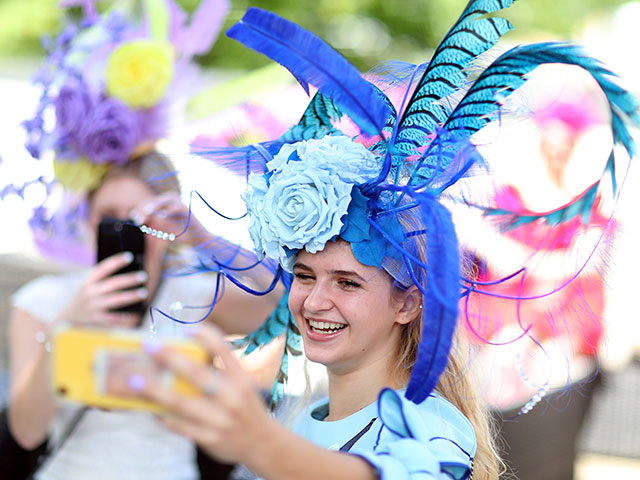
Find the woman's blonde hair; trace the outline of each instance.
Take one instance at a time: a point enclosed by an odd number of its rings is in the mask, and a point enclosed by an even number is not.
[[[440,394],[462,412],[472,424],[475,432],[477,443],[477,449],[473,461],[473,480],[492,480],[497,478],[504,469],[495,445],[495,428],[488,412],[474,390],[470,376],[466,359],[469,351],[461,337],[456,330],[449,355],[447,365],[438,382],[436,389]],[[399,350],[397,369],[399,376],[406,381],[409,377],[416,360],[418,347],[421,341],[423,316],[422,311],[418,318],[403,326],[402,339]]]
[[[122,165],[111,165],[109,169],[101,180],[100,184],[94,191],[98,190],[100,186],[110,179],[122,176],[132,176],[144,182],[154,194],[159,195],[170,192],[176,193],[180,194],[180,185],[178,181],[176,169],[168,158],[164,155],[154,150],[129,160],[128,162]]]

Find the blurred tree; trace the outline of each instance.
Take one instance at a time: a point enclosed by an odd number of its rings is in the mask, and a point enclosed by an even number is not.
[[[0,55],[9,56],[18,56],[42,54],[41,39],[43,35],[57,33],[64,17],[63,10],[58,7],[58,0],[0,0]]]
[[[435,47],[462,10],[468,0],[317,0],[311,1],[271,0],[232,0],[232,10],[226,21],[227,27],[238,21],[249,6],[265,8],[294,21],[324,38],[360,68],[365,70],[381,60],[400,59],[408,61],[425,61],[425,52]],[[0,0],[0,55],[41,55],[40,38],[43,34],[56,34],[64,17],[57,0]],[[504,13],[516,27],[516,35],[526,32],[543,31],[560,38],[569,39],[588,15],[602,15],[627,1],[622,0],[520,0]],[[247,50],[232,40],[222,36],[212,51],[201,59],[201,64],[223,68],[250,68],[266,64],[268,60]],[[177,0],[187,10],[192,12],[200,0]]]

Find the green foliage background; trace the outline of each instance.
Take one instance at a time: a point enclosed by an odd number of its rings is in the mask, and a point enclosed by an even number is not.
[[[225,28],[237,21],[249,5],[265,8],[292,20],[324,38],[360,68],[365,69],[382,60],[393,59],[424,61],[424,51],[435,47],[462,10],[468,0],[232,0],[232,10],[226,21]],[[0,0],[0,56],[42,56],[40,38],[45,34],[55,34],[60,30],[65,12],[58,6],[59,0]],[[543,31],[557,38],[570,39],[587,17],[597,17],[624,3],[626,0],[519,0],[504,14],[516,26],[516,34]],[[267,60],[222,36],[209,54],[199,60],[203,65],[221,68],[250,68],[266,64]],[[193,11],[199,0],[177,0],[186,10]],[[99,6],[109,4],[100,1]]]

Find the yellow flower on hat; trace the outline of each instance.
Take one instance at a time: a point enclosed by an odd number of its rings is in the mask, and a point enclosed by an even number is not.
[[[105,175],[109,168],[109,164],[96,164],[91,162],[85,158],[81,158],[73,161],[66,161],[54,160],[53,165],[55,179],[66,188],[75,191],[89,191],[99,186],[103,176]]]
[[[148,108],[159,102],[164,96],[173,78],[174,70],[174,48],[167,42],[151,40],[136,40],[122,44],[111,53],[108,62],[106,74],[106,81],[107,93],[111,96],[119,99],[132,108]]]

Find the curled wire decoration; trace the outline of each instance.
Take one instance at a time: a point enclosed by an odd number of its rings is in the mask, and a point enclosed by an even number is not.
[[[183,320],[154,306],[150,307],[151,331],[156,332],[154,313],[181,324],[197,324],[207,319],[211,314],[216,304],[224,292],[224,281],[227,280],[242,290],[252,295],[261,296],[268,294],[275,289],[283,274],[282,268],[278,266],[275,270],[269,285],[263,290],[250,288],[231,272],[244,272],[251,271],[261,265],[269,270],[273,270],[267,261],[258,259],[256,255],[245,250],[238,246],[228,246],[224,249],[211,248],[211,245],[216,243],[219,239],[213,238],[193,248],[194,251],[208,253],[208,262],[199,254],[197,265],[189,264],[190,270],[181,269],[176,272],[168,272],[168,276],[185,276],[200,272],[216,272],[216,282],[212,302],[208,305],[199,306],[181,305],[181,309],[207,309],[206,313],[196,320]],[[188,213],[183,229],[177,234],[170,234],[128,222],[125,224],[140,228],[145,234],[150,234],[164,240],[173,241],[186,234],[191,224],[194,195],[207,207],[217,215],[227,220],[233,221],[242,219],[247,216],[247,212],[235,217],[225,215],[215,208],[196,190],[192,190],[189,196]],[[239,265],[237,261],[239,256],[256,258],[246,265]],[[219,259],[222,250],[231,255],[224,261]]]

